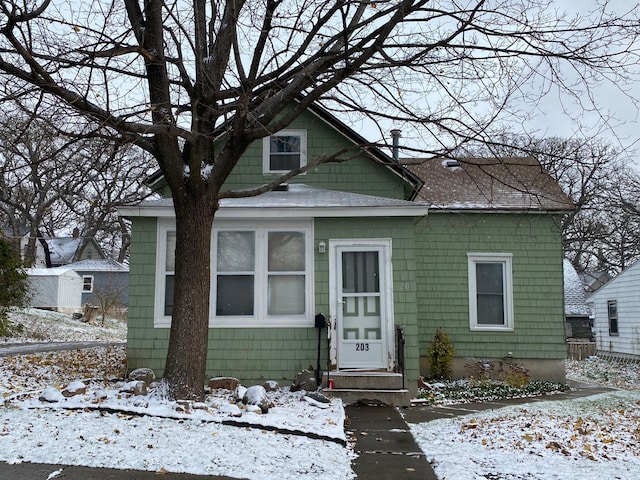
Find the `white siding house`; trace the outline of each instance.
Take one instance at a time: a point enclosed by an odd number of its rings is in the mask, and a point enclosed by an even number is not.
[[[628,355],[640,355],[640,261],[628,268],[595,292],[592,297],[595,316],[594,325],[596,340],[596,348],[600,351]]]

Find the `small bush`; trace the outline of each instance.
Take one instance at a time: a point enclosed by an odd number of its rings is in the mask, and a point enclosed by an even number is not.
[[[430,377],[436,379],[445,379],[450,378],[452,371],[452,363],[454,355],[454,349],[453,344],[448,335],[440,329],[438,329],[430,346],[428,354],[430,362]]]
[[[27,276],[20,257],[10,243],[0,237],[0,336],[8,336],[20,332],[20,326],[12,324],[9,320],[7,314],[10,307],[15,306],[24,306],[27,300],[28,292],[28,285]]]

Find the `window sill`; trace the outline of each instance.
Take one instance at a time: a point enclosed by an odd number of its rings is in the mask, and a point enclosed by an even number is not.
[[[248,320],[241,318],[235,318],[231,319],[209,321],[209,329],[234,328],[309,328],[314,327],[314,320],[305,318],[286,319]],[[171,317],[162,317],[154,321],[154,328],[171,328]]]
[[[471,331],[480,332],[486,331],[489,332],[513,332],[514,328],[510,326],[499,326],[495,325],[497,326],[471,326],[470,329]]]

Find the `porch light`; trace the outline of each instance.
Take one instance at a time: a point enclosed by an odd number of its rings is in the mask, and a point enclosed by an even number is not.
[[[326,251],[326,244],[324,241],[320,241],[318,245],[318,252],[321,253],[325,253]]]

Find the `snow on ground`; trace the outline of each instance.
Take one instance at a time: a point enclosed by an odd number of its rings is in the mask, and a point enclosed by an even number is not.
[[[640,393],[617,391],[577,400],[539,402],[505,408],[451,419],[439,420],[410,426],[412,433],[432,464],[440,480],[498,480],[572,480],[578,478],[605,480],[640,478]]]
[[[17,343],[49,341],[53,342],[66,341],[126,341],[127,326],[125,322],[107,316],[104,326],[84,323],[66,314],[32,308],[25,309],[18,309],[9,313],[9,318],[12,322],[23,326],[23,333],[10,337],[0,337],[0,343]],[[101,322],[100,316],[97,323]]]
[[[26,462],[81,465],[99,467],[228,476],[251,479],[347,479],[356,477],[351,468],[353,452],[346,444],[344,408],[339,400],[332,400],[328,408],[320,408],[305,401],[303,392],[290,393],[286,388],[268,394],[271,404],[268,414],[237,410],[231,391],[213,390],[204,403],[181,406],[167,399],[163,385],[155,382],[147,395],[137,396],[121,391],[127,387],[121,379],[126,372],[124,345],[90,349],[22,355],[0,359],[0,409],[0,461],[13,463]],[[57,340],[123,340],[124,336],[107,321],[106,328],[84,324],[65,315],[30,310],[13,316],[25,320],[50,333],[49,338]],[[82,380],[87,389],[85,393],[50,404],[39,400],[46,388],[50,399],[77,380]]]
[[[180,413],[175,403],[167,400],[161,387],[137,397],[120,391],[125,385],[112,379],[122,377],[125,367],[123,346],[68,352],[56,352],[0,358],[0,398],[4,399],[4,407],[0,406],[0,461],[66,464],[217,475],[254,479],[348,479],[356,477],[350,466],[354,453],[344,445],[344,411],[340,402],[333,400],[329,409],[320,409],[304,401],[302,395],[283,391],[271,393],[272,409],[264,415],[244,411],[241,417],[228,416],[233,401],[229,393],[214,391],[203,405],[192,405]],[[591,359],[583,362],[567,362],[568,378],[617,387],[613,392],[576,400],[534,402],[465,416],[410,425],[411,430],[441,480],[568,480],[578,478],[605,480],[640,478],[640,366],[631,363],[621,364]],[[88,392],[50,405],[37,400],[46,387],[55,386],[59,391],[76,380],[85,380]],[[74,340],[104,339],[96,326],[70,323],[51,336],[61,341],[69,331]]]
[[[607,480],[623,480],[640,478],[640,365],[632,362],[624,363],[605,361],[594,357],[584,361],[567,361],[567,375],[569,379],[625,389],[574,400],[536,402],[453,418],[410,425],[411,432],[433,465],[439,480],[572,480],[576,478]]]

